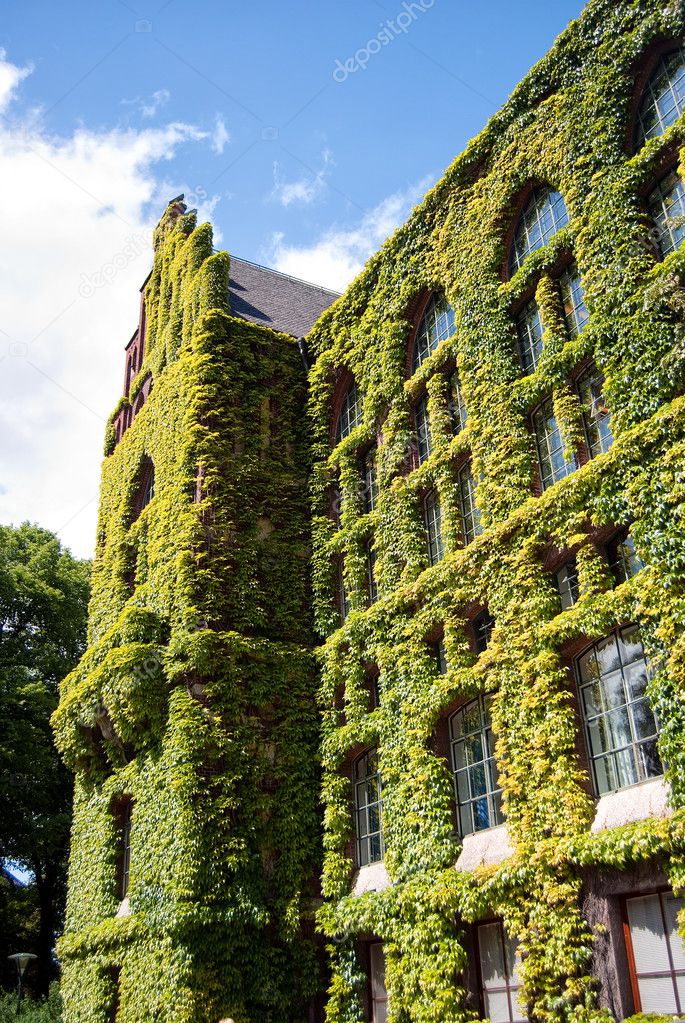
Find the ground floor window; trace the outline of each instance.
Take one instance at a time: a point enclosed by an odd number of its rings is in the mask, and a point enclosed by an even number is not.
[[[685,900],[676,898],[669,892],[664,892],[626,899],[625,927],[636,1011],[681,1014],[685,1011],[685,948],[677,930],[677,914],[685,905]]]
[[[520,958],[515,940],[506,935],[500,921],[479,925],[476,930],[479,972],[480,993],[483,1013],[492,1023],[518,1023],[527,1019],[518,1001],[521,984],[519,977]]]
[[[385,985],[385,956],[382,943],[376,942],[370,945],[370,975],[372,1023],[386,1023],[388,1008],[388,997]]]

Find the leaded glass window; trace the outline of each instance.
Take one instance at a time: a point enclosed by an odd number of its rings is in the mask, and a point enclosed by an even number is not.
[[[418,327],[413,351],[412,366],[414,373],[442,341],[452,336],[455,331],[455,322],[454,311],[444,296],[440,294],[435,294],[431,298]]]
[[[648,668],[638,626],[632,625],[615,632],[586,650],[576,661],[582,708],[595,787],[597,795],[627,787],[662,774],[663,770],[657,746],[658,726],[646,696]]]
[[[575,460],[568,460],[564,453],[564,445],[557,421],[554,413],[552,400],[548,399],[533,414],[532,420],[536,441],[540,472],[541,483],[543,490],[574,471],[576,467]]]
[[[435,565],[443,558],[444,550],[442,531],[442,514],[440,501],[436,491],[432,490],[425,497],[423,502],[424,520],[427,541],[429,565]]]
[[[674,169],[660,181],[648,198],[648,209],[653,222],[660,255],[664,257],[679,248],[685,236],[685,190],[682,180]]]
[[[480,512],[475,503],[475,484],[470,462],[458,469],[457,478],[458,497],[461,525],[462,541],[465,546],[482,532]]]
[[[532,373],[536,367],[542,351],[542,344],[543,330],[540,312],[537,302],[533,299],[528,302],[516,318],[516,326],[518,338],[519,354],[522,368],[526,374]]]
[[[487,648],[490,642],[494,628],[496,623],[494,618],[487,609],[479,614],[473,621],[473,628],[476,650],[479,653],[483,653]]]
[[[607,451],[613,442],[613,437],[610,426],[608,409],[603,395],[604,387],[604,376],[595,366],[590,366],[577,381],[577,389],[581,402],[585,437],[589,455],[593,458]]]
[[[373,511],[376,507],[378,497],[377,474],[376,468],[377,456],[377,448],[374,446],[365,453],[363,469],[364,503],[364,509],[366,513]]]
[[[465,427],[467,419],[467,412],[462,393],[458,371],[455,370],[450,376],[448,383],[448,409],[450,416],[452,426],[452,430],[455,435]]]
[[[382,793],[377,749],[371,749],[361,755],[355,763],[354,774],[354,784],[358,864],[362,866],[383,860],[385,850],[382,829]]]
[[[681,115],[685,102],[685,51],[682,46],[669,54],[662,56],[648,82],[642,97],[638,118],[638,145],[652,138],[662,135],[677,119]]]
[[[356,382],[352,382],[343,399],[337,425],[336,438],[338,443],[349,435],[355,428],[361,424],[363,416],[363,404],[361,395],[357,386]]]
[[[556,233],[568,223],[568,213],[563,196],[548,185],[535,189],[520,219],[515,235],[510,258],[510,273],[515,273],[531,253],[547,245]]]
[[[583,285],[577,268],[573,266],[563,272],[559,280],[559,285],[564,313],[565,322],[569,336],[572,338],[580,334],[587,324],[589,316],[585,301]]]
[[[459,832],[462,837],[503,823],[501,804],[502,793],[498,783],[498,773],[494,758],[495,741],[492,730],[491,715],[492,695],[485,695],[471,701],[454,713],[450,719],[450,741],[455,790],[459,821]]]
[[[416,441],[419,463],[423,463],[428,457],[431,451],[431,438],[430,423],[427,402],[427,396],[423,395],[417,402],[415,408]]]

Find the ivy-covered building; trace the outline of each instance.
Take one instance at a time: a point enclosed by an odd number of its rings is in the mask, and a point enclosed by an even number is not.
[[[495,1023],[622,1020],[638,1012],[685,1015],[685,817],[685,117],[685,8],[681,0],[593,0],[341,298],[212,250],[211,233],[176,201],[156,230],[154,270],[143,288],[140,328],[128,348],[125,394],[108,427],[88,653],[65,683],[55,729],[77,779],[68,921],[61,947],[67,1023],[221,1023],[362,1023],[453,1023],[487,1017]]]

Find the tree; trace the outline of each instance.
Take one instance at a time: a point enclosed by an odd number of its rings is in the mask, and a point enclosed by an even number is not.
[[[90,562],[75,559],[53,533],[26,522],[18,527],[0,526],[0,862],[15,862],[32,875],[39,920],[27,939],[38,957],[33,976],[38,993],[45,994],[56,971],[52,950],[64,914],[72,781],[54,746],[49,719],[58,702],[58,684],[77,662],[85,647]],[[3,935],[13,932],[8,920],[0,921]],[[8,950],[0,949],[5,964]]]

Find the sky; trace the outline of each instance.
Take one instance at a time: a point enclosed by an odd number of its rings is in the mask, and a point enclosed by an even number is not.
[[[0,27],[0,174],[4,195],[0,227],[0,524],[32,521],[53,530],[79,558],[93,555],[104,425],[123,388],[123,349],[137,325],[139,288],[151,265],[151,231],[169,199],[184,191],[187,203],[215,225],[215,244],[239,256],[342,291],[367,259],[395,229],[583,6],[581,0],[487,0],[479,4],[457,0],[254,0],[250,1],[114,0],[52,2],[8,0]]]

